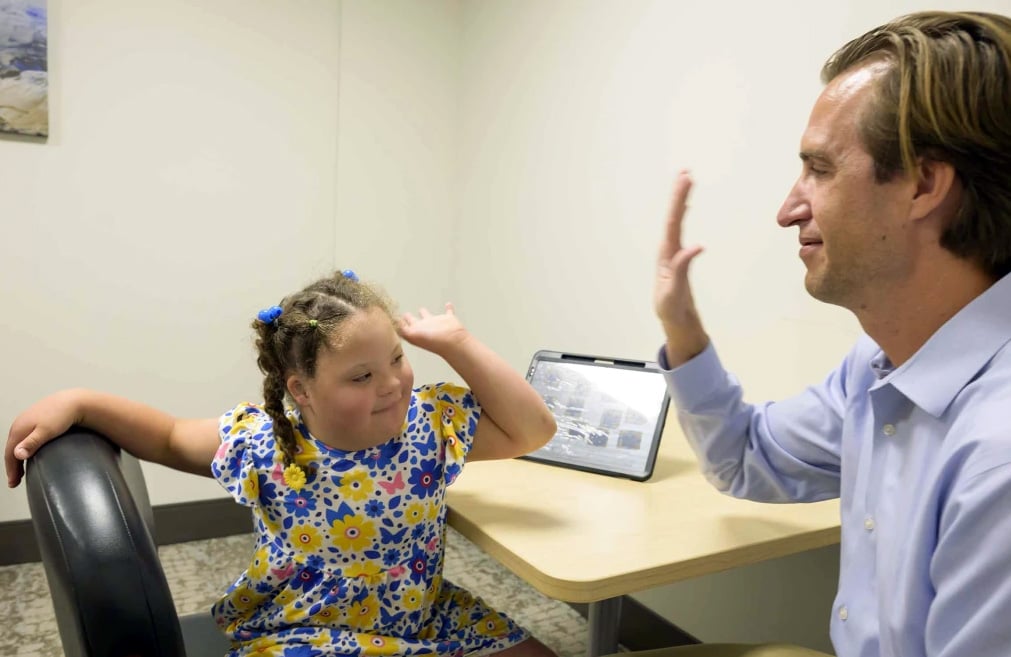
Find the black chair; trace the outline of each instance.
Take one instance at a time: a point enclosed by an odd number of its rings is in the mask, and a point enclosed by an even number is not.
[[[26,482],[30,512],[49,586],[65,656],[140,657],[222,657],[230,645],[214,625],[209,612],[178,617],[153,539],[153,514],[139,463],[97,433],[75,426],[64,436],[43,446],[27,463]]]

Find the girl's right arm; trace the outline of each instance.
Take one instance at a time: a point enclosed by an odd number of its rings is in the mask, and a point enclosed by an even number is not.
[[[47,442],[61,435],[73,425],[80,425],[101,433],[120,447],[138,458],[196,474],[211,476],[210,464],[220,444],[217,419],[179,419],[147,405],[109,394],[85,389],[71,389],[43,398],[20,414],[11,425],[4,455],[9,488],[17,487],[24,474],[23,462]]]

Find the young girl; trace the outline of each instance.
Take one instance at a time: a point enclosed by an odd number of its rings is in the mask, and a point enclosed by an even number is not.
[[[262,405],[242,403],[218,419],[182,420],[136,402],[88,390],[68,390],[40,400],[13,421],[5,454],[9,485],[16,486],[23,475],[23,460],[75,423],[97,430],[137,457],[198,474],[213,475],[238,502],[254,509],[256,544],[250,565],[211,609],[217,623],[233,642],[232,655],[487,655],[550,657],[553,653],[509,619],[486,606],[482,600],[442,579],[446,515],[445,492],[467,461],[515,457],[540,447],[555,433],[555,421],[537,393],[512,368],[465,330],[448,303],[444,314],[406,314],[398,323],[386,298],[347,270],[314,283],[260,313],[254,323],[259,366],[264,375]],[[443,357],[470,386],[470,390],[446,383],[413,387],[413,374],[399,338]]]

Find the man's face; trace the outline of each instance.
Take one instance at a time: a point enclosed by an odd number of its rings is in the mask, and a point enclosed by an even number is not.
[[[874,81],[886,65],[876,62],[843,74],[827,85],[815,104],[801,142],[802,173],[781,207],[776,221],[784,227],[798,226],[801,246],[800,255],[807,269],[805,285],[809,293],[817,299],[846,307],[855,312],[868,307],[878,295],[886,294],[910,272],[912,237],[906,223],[916,186],[907,176],[900,174],[884,184],[875,181],[873,160],[861,141],[858,125],[866,104],[874,93]]]

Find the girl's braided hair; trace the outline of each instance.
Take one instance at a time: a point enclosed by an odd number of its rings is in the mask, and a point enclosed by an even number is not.
[[[287,378],[294,372],[311,378],[315,376],[317,358],[320,348],[334,344],[339,337],[340,326],[350,317],[359,311],[379,307],[393,319],[394,313],[392,304],[384,293],[374,286],[361,282],[352,270],[345,270],[315,281],[300,291],[284,298],[279,305],[261,311],[252,325],[256,333],[257,363],[264,376],[263,386],[264,408],[272,420],[276,443],[282,452],[285,468],[295,465],[296,447],[294,428],[286,416],[284,403],[287,392]]]

